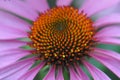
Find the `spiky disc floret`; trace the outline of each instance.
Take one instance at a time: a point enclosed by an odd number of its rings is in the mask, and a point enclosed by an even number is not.
[[[30,36],[29,36],[32,41],[31,47],[35,48],[35,53],[39,55],[39,59],[41,60],[45,60],[48,64],[63,65],[69,65],[80,61],[81,57],[85,56],[90,52],[92,47],[96,44],[94,44],[95,39],[93,38],[95,31],[94,33],[94,28],[93,28],[91,19],[88,18],[83,12],[79,13],[78,14],[78,9],[74,9],[73,7],[55,7],[57,8],[53,8],[44,13],[40,15],[36,21],[34,23],[31,29],[31,31]]]

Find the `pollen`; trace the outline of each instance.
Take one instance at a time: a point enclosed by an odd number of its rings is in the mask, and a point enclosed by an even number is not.
[[[33,26],[31,27],[31,31],[29,37],[31,39],[32,43],[30,43],[30,45],[33,49],[34,47],[34,54],[37,54],[39,59],[45,61],[49,64],[62,65],[69,65],[80,62],[81,59],[89,54],[92,49],[95,45],[95,40],[93,37],[95,33],[95,29],[94,29],[92,20],[84,13],[84,11],[79,12],[78,9],[76,9],[72,7],[67,7],[63,6],[65,7],[56,7],[49,10],[39,15],[39,17],[33,22]]]

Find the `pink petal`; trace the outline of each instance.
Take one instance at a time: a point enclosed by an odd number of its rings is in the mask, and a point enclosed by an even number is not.
[[[72,66],[69,68],[70,76],[70,80],[83,80],[81,79],[80,79],[79,75],[75,72],[74,68]]]
[[[6,10],[13,13],[23,17],[26,18],[30,19],[31,20],[35,20],[38,15],[36,11],[29,5],[24,2],[25,1],[13,0],[9,0],[11,1],[7,0],[9,1],[0,0],[0,8],[4,10]]]
[[[72,2],[74,0],[57,0],[56,5],[59,6],[69,6]]]
[[[120,45],[120,39],[116,38],[98,38],[100,39],[96,38],[99,40],[98,43],[107,44]]]
[[[89,71],[94,79],[95,80],[111,80],[107,75],[96,67],[86,61],[83,61],[83,62],[85,66]]]
[[[0,68],[2,68],[11,64],[15,62],[21,58],[26,56],[30,54],[31,53],[25,50],[19,49],[10,49],[12,50],[7,50],[0,52]]]
[[[27,54],[31,54],[31,50],[27,50],[22,48],[14,48],[16,49],[11,49],[0,51],[0,56],[3,56],[16,53],[19,52],[23,52]]]
[[[96,33],[95,37],[101,38],[104,37],[102,38],[107,37],[120,37],[120,27],[118,26],[112,26],[104,28],[103,29]]]
[[[18,48],[23,46],[26,45],[26,42],[14,40],[0,40],[0,51],[11,49]]]
[[[58,69],[58,73],[56,79],[57,80],[64,80],[62,69],[62,67],[59,67]]]
[[[18,29],[12,28],[7,26],[1,25],[0,26],[0,31],[1,29],[0,34],[0,38],[1,40],[8,39],[12,39],[23,38],[28,37],[28,33],[20,30]]]
[[[113,15],[109,15],[101,18],[94,22],[94,26],[97,28],[99,28],[106,25],[115,24],[120,23],[120,15],[118,14],[111,14]]]
[[[32,6],[32,7],[40,12],[44,12],[49,9],[49,4],[48,6],[47,0],[26,0],[28,4]]]
[[[35,58],[31,58],[23,60],[22,60],[11,65],[3,68],[1,69],[0,70],[0,79],[3,80],[18,80],[18,78],[22,75],[27,72],[27,70],[31,67],[34,62]]]
[[[109,56],[114,58],[118,60],[120,60],[120,54],[114,51],[102,49],[100,48],[95,48],[94,51],[103,55]]]
[[[45,64],[46,63],[42,62],[40,64],[30,70],[19,78],[18,80],[33,80],[36,75],[39,71]]]
[[[91,53],[93,54],[89,54],[89,55],[100,62],[104,65],[109,69],[120,78],[120,60],[117,60],[116,58],[106,55],[99,53]]]
[[[6,26],[10,28],[12,28],[22,31],[27,32],[25,31],[30,31],[30,26],[32,26],[25,21],[19,18],[7,13],[0,11],[0,27],[2,27],[2,28]]]
[[[120,2],[118,1],[120,0],[100,0],[100,2],[96,0],[86,0],[86,1],[80,9],[80,13],[82,9],[85,13],[87,13],[88,16],[91,16],[101,11],[102,10],[103,10],[112,6]],[[93,3],[94,3],[94,4],[93,5]]]
[[[1,79],[4,80],[19,80],[17,79],[29,70],[29,68],[33,65],[31,63],[23,67],[19,70],[18,71],[11,74]]]
[[[91,80],[89,78],[80,67],[77,63],[75,66],[77,73],[78,71],[79,76],[81,79],[82,80]]]
[[[55,66],[51,66],[50,70],[49,71],[46,76],[45,76],[43,80],[55,80]]]

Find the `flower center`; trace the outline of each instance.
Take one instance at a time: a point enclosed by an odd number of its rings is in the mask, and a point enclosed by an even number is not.
[[[53,8],[40,15],[36,21],[34,23],[31,29],[30,38],[32,40],[32,44],[30,46],[33,48],[35,48],[35,53],[39,55],[38,58],[41,60],[45,60],[48,64],[63,65],[69,65],[78,62],[80,62],[80,60],[83,56],[87,56],[90,51],[95,44],[94,43],[95,40],[94,40],[93,36],[95,32],[94,33],[94,28],[93,28],[91,19],[88,18],[83,12],[79,13],[78,10],[79,9],[75,9],[72,7],[55,7],[57,8]]]

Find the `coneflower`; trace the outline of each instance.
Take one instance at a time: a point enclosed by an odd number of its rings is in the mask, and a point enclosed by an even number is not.
[[[9,0],[11,1],[0,0],[0,80],[33,80],[36,75],[40,70],[46,66],[50,66],[48,73],[42,80],[64,80],[63,72],[66,68],[68,71],[70,76],[70,80],[90,80],[89,78],[79,65],[83,65],[86,68],[93,78],[95,80],[111,80],[106,74],[96,67],[89,62],[89,58],[93,58],[101,63],[109,69],[116,75],[120,78],[120,56],[117,52],[109,50],[102,49],[97,47],[97,45],[102,44],[107,44],[120,45],[120,28],[118,24],[120,23],[120,14],[110,14],[107,16],[101,17],[93,21],[91,17],[97,13],[101,12],[101,11],[119,3],[119,0],[86,0],[82,6],[78,9],[70,5],[73,0],[56,0],[56,5],[54,8],[50,8],[46,0]],[[33,65],[36,61],[40,61],[38,65],[34,66]],[[32,24],[25,20],[26,19],[33,22]],[[29,46],[29,49],[24,48],[25,46]]]

